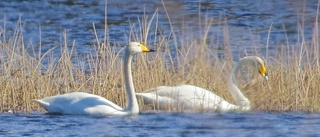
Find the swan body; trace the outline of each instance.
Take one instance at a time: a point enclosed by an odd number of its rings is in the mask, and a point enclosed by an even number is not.
[[[74,93],[69,93],[61,95],[46,97],[40,100],[33,100],[35,101],[48,112],[50,113],[67,114],[88,115],[106,115],[110,114],[115,115],[124,115],[123,109],[119,106],[108,100],[100,96],[82,92],[72,92]]]
[[[229,90],[236,104],[232,104],[226,101],[222,98],[210,91],[196,86],[191,85],[169,86],[160,86],[153,88],[141,93],[136,93],[137,97],[141,98],[146,105],[154,105],[155,109],[163,110],[167,109],[171,109],[181,111],[248,111],[251,109],[250,105],[250,101],[246,98],[237,86],[235,76],[242,66],[248,66],[257,69],[260,74],[265,77],[266,81],[268,79],[266,69],[262,59],[256,56],[249,56],[241,59],[234,65],[228,84]]]
[[[149,49],[145,46],[139,43],[135,42],[130,42],[128,46],[125,48],[124,65],[124,75],[127,99],[127,107],[124,109],[110,101],[100,96],[82,92],[76,92],[53,96],[42,98],[44,99],[33,100],[42,107],[49,113],[67,114],[74,115],[130,115],[139,113],[139,108],[135,93],[131,70],[131,62],[133,55],[144,52],[150,52],[155,51]]]
[[[156,108],[163,110],[167,109],[171,109],[181,111],[204,111],[217,110],[223,111],[226,109],[231,110],[235,110],[239,108],[239,107],[229,103],[222,98],[205,89],[196,86],[190,85],[182,85],[178,86],[159,86],[142,93],[136,93],[136,96],[143,98],[143,103],[151,105],[149,104],[155,105]]]

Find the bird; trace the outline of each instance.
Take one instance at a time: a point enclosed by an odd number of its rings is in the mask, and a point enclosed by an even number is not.
[[[139,108],[136,96],[135,95],[135,91],[131,69],[131,64],[133,56],[139,53],[146,52],[153,52],[156,50],[150,49],[144,45],[137,42],[129,42],[128,46],[125,47],[125,52],[123,62],[123,70],[125,85],[127,101],[127,105],[124,109],[112,102],[100,96],[83,92],[74,92],[65,94],[46,97],[39,99],[35,99],[33,100],[46,110],[49,114],[54,113],[52,114],[73,115],[89,115],[96,116],[119,115],[134,115],[139,114]]]
[[[263,60],[257,56],[246,56],[248,57],[241,58],[232,68],[230,77],[228,81],[228,89],[232,96],[235,101],[235,105],[228,102],[221,97],[206,89],[192,85],[166,86],[160,86],[152,88],[140,93],[136,93],[137,97],[142,100],[145,105],[153,105],[156,110],[166,110],[170,109],[173,110],[190,112],[207,111],[217,111],[221,112],[232,111],[247,111],[251,110],[250,102],[236,85],[236,75],[243,66],[250,67],[259,71],[256,71],[266,79],[264,80],[268,80],[267,71],[266,67]]]

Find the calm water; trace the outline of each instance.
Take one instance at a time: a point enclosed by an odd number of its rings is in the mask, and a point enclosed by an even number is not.
[[[206,136],[210,137],[215,136],[227,136],[225,137],[235,136],[240,137],[245,136],[249,137],[256,136],[262,137],[279,136],[299,137],[304,136],[320,136],[320,131],[318,130],[320,126],[320,114],[292,113],[267,113],[254,112],[250,113],[197,113],[193,114],[179,113],[142,113],[141,115],[128,117],[118,117],[114,116],[110,117],[93,117],[83,116],[53,115],[31,114],[18,114],[14,115],[10,114],[0,114],[0,136],[4,136],[8,137],[13,136],[49,136],[90,136],[94,137],[111,136],[191,136]]]

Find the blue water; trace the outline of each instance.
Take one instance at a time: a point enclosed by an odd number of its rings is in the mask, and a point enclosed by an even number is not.
[[[320,136],[320,131],[318,130],[320,126],[320,114],[294,113],[269,113],[261,112],[239,113],[150,113],[143,112],[139,115],[135,116],[120,117],[116,116],[104,117],[76,116],[68,115],[54,115],[32,114],[0,114],[0,136],[10,137],[11,136],[40,136],[44,137],[61,136],[92,136],[96,137],[109,136],[170,136],[174,137],[179,136],[206,136],[210,137],[215,136],[223,137],[224,136],[228,137],[233,136],[242,137],[246,136],[248,137],[257,136],[261,137],[280,136],[296,137],[307,136]]]
[[[302,39],[310,41],[313,33],[315,20],[318,15],[317,10],[317,0],[303,1],[296,1],[260,0],[256,1],[246,0],[241,1],[233,0],[224,0],[208,1],[190,0],[164,1],[169,15],[167,16],[162,2],[158,0],[140,0],[133,2],[129,2],[125,0],[110,0],[106,2],[102,0],[89,1],[87,0],[52,0],[48,1],[36,0],[2,0],[0,3],[0,34],[0,41],[8,41],[15,31],[20,19],[27,47],[37,47],[41,39],[43,53],[56,46],[64,45],[63,32],[66,32],[67,42],[70,47],[74,44],[79,54],[89,54],[93,49],[92,45],[97,43],[93,27],[94,24],[101,43],[104,37],[105,19],[107,20],[108,30],[107,31],[108,42],[124,45],[133,37],[130,32],[132,31],[140,34],[139,21],[141,24],[143,15],[147,16],[149,20],[155,12],[157,13],[151,26],[148,38],[148,44],[152,45],[156,43],[155,35],[162,35],[170,38],[174,32],[177,37],[177,42],[186,42],[194,40],[202,40],[205,30],[205,22],[211,19],[215,20],[210,27],[206,41],[212,45],[224,47],[226,40],[235,53],[253,47],[259,50],[263,53],[266,49],[266,44],[269,39],[269,47],[270,52],[278,49],[275,46],[283,44],[288,45],[295,45],[300,43]],[[228,37],[225,37],[224,30],[228,29]],[[174,27],[171,31],[169,18]],[[107,8],[107,19],[105,17],[105,5]],[[60,47],[54,50],[58,55]],[[138,35],[138,41],[144,39]],[[173,39],[169,44],[174,45]],[[268,39],[269,29],[270,31],[270,38]],[[184,43],[178,43],[181,47]],[[132,26],[136,29],[131,30]]]

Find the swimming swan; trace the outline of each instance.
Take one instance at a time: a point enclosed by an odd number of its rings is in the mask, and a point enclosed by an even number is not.
[[[155,109],[165,110],[166,109],[171,109],[181,111],[217,111],[247,111],[251,109],[249,100],[248,100],[237,86],[235,76],[238,72],[242,66],[246,66],[251,67],[258,70],[259,73],[267,80],[268,80],[266,68],[263,61],[260,57],[254,56],[250,56],[240,59],[235,65],[232,69],[232,72],[228,84],[229,90],[236,104],[232,104],[226,101],[222,98],[207,90],[196,86],[190,85],[183,85],[171,87],[172,86],[160,86],[153,88],[141,93],[136,93],[137,98],[142,98],[143,102],[148,105],[155,105]]]
[[[124,66],[124,74],[125,86],[127,98],[127,107],[124,109],[110,101],[100,96],[82,92],[76,92],[53,96],[42,98],[44,99],[34,100],[36,102],[42,107],[49,113],[67,114],[76,115],[124,115],[139,114],[139,108],[135,94],[135,90],[132,77],[131,67],[131,63],[133,55],[144,52],[150,52],[155,51],[149,49],[145,46],[139,43],[135,42],[130,42],[128,46],[125,48],[124,63],[123,68]]]

